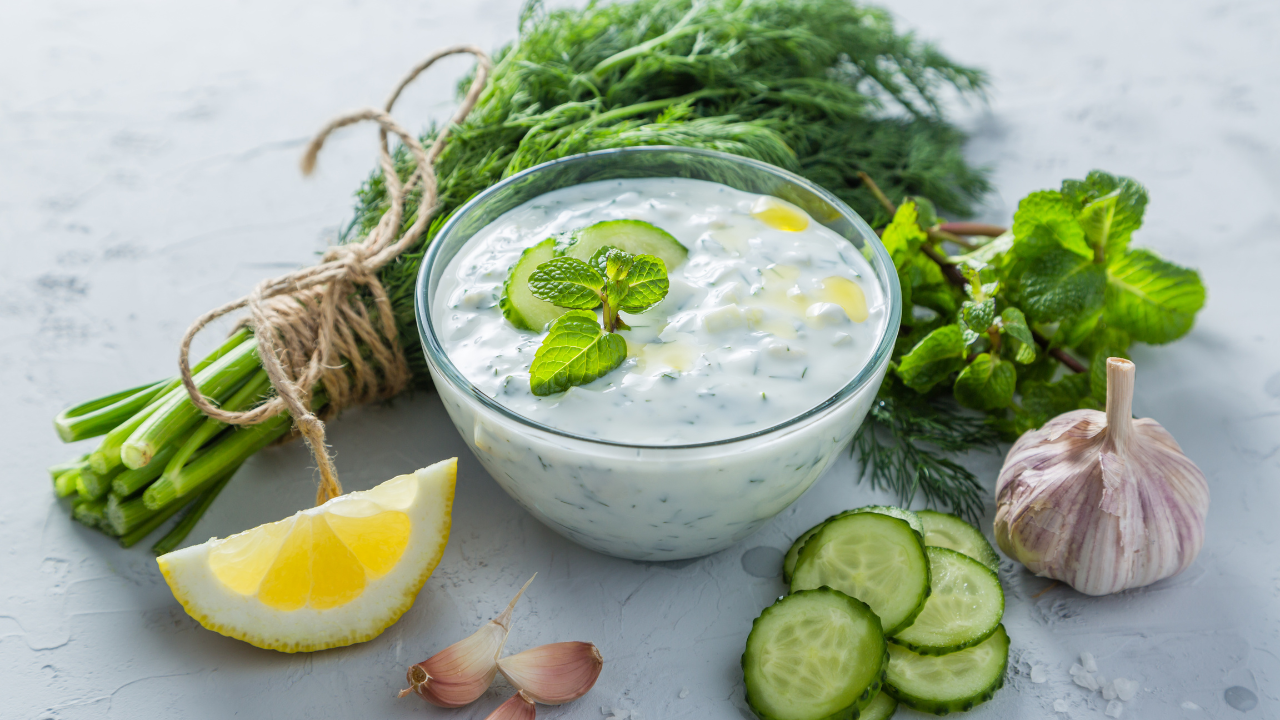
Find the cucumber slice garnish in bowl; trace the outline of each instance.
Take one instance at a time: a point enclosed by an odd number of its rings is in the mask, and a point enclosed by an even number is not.
[[[999,628],[1004,608],[1004,596],[996,573],[981,563],[961,553],[945,548],[927,547],[930,566],[931,592],[923,608],[911,624],[891,638],[891,642],[904,646],[920,654],[939,655],[955,652],[982,642]]]
[[[908,626],[924,606],[930,590],[929,567],[923,540],[904,520],[873,512],[847,514],[827,522],[804,545],[799,554],[790,585],[792,592],[828,586],[866,602],[880,618],[887,635],[891,635]]]
[[[789,584],[800,552],[805,542],[827,523],[835,519],[851,514],[862,512],[874,512],[900,518],[908,523],[920,535],[924,536],[924,527],[922,522],[915,512],[893,506],[873,505],[848,510],[829,517],[821,523],[812,527],[795,540],[784,556],[783,577],[784,582]]]
[[[954,515],[930,510],[918,511],[918,515],[923,524],[926,545],[951,549],[966,555],[985,565],[994,571],[999,569],[999,558],[995,551],[979,529]]]
[[[887,646],[879,619],[866,604],[828,587],[794,593],[779,599],[755,620],[742,657],[747,703],[761,720],[819,720],[854,717],[880,693],[887,655]]]
[[[898,701],[882,690],[872,701],[867,707],[863,709],[857,720],[887,720],[895,714],[898,706]]]
[[[574,232],[568,245],[562,248],[561,253],[587,262],[602,247],[612,246],[634,255],[646,254],[655,256],[662,260],[668,272],[684,262],[689,251],[669,233],[647,222],[636,220],[625,219],[600,222]]]
[[[989,638],[978,645],[956,652],[939,656],[922,655],[896,644],[889,645],[890,662],[886,672],[885,690],[903,704],[914,709],[940,715],[967,710],[991,698],[1003,684],[1008,658],[1009,638],[1002,625]]]
[[[569,309],[559,307],[534,296],[529,286],[529,277],[539,265],[556,257],[557,240],[553,236],[525,250],[512,268],[503,286],[499,301],[500,308],[505,318],[518,328],[541,333],[548,324],[563,315]]]

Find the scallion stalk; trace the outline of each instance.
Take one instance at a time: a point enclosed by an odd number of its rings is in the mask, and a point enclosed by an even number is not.
[[[160,540],[152,546],[153,553],[158,556],[171,552],[185,539],[235,473],[236,468],[233,468],[200,494],[194,503],[190,505],[179,522]]]
[[[159,509],[198,490],[209,478],[217,476],[226,468],[240,464],[251,455],[285,434],[291,426],[292,417],[283,412],[259,424],[239,427],[199,457],[186,465],[175,475],[162,477],[150,485],[143,494],[147,507]]]
[[[166,391],[167,381],[161,381],[104,397],[70,408],[57,416],[54,421],[55,428],[63,442],[72,442],[104,434],[134,415],[159,395]]]
[[[86,453],[78,459],[56,464],[48,468],[51,477],[55,479],[60,476],[72,470],[76,470],[88,466],[89,462],[89,454]]]
[[[120,541],[123,547],[130,547],[147,536],[185,506],[203,498],[203,495],[193,495],[180,498],[159,509],[147,520],[126,535],[121,536]],[[202,488],[212,490],[217,487],[218,492],[238,469],[240,464],[235,464],[227,468],[220,474],[210,478]],[[181,538],[174,543],[180,542]]]
[[[58,475],[54,480],[55,494],[60,498],[64,498],[78,492],[77,482],[80,474],[80,469],[73,469]]]
[[[177,388],[180,392],[171,396],[139,425],[121,446],[121,459],[128,468],[138,468],[147,465],[160,448],[184,434],[204,417],[200,410],[195,406],[184,388]],[[260,369],[256,339],[250,339],[193,376],[196,385],[204,395],[220,402],[224,400],[256,370]]]
[[[114,493],[110,493],[104,511],[105,520],[108,527],[117,535],[123,536],[144,523],[157,512],[146,507],[141,497],[126,499]]]
[[[163,466],[163,475],[172,476],[178,474],[194,453],[208,441],[224,429],[228,425],[213,418],[206,418],[178,448],[174,442],[165,447],[177,447],[176,452],[167,460],[161,460],[159,454],[146,467],[159,464]],[[222,408],[228,411],[239,411],[248,407],[263,397],[271,384],[265,370],[259,369],[245,384],[223,403]]]
[[[179,379],[173,379],[167,383],[161,393],[151,400],[149,404],[132,417],[108,432],[98,448],[90,454],[89,461],[97,472],[104,473],[121,464],[121,447],[138,427],[163,404],[177,396],[178,392],[187,395]],[[253,334],[246,328],[242,328],[231,336],[218,348],[192,368],[194,376],[244,343]]]
[[[106,473],[98,473],[91,468],[87,467],[80,470],[76,483],[77,490],[83,498],[90,500],[96,500],[104,496],[110,491],[114,477],[119,474],[121,468],[117,467]]]
[[[111,486],[112,492],[123,497],[127,497],[143,489],[161,475],[168,461],[177,453],[179,446],[175,444],[164,446],[156,455],[153,462],[140,468],[132,469],[123,469],[113,480]]]
[[[109,533],[109,529],[105,525],[105,509],[107,502],[106,497],[95,500],[86,500],[75,505],[72,513],[75,520],[89,527],[101,529]]]

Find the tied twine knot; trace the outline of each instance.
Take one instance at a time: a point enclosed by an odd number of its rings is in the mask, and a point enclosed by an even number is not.
[[[339,115],[326,124],[308,145],[301,162],[302,173],[311,174],[321,147],[333,131],[367,120],[379,124],[379,158],[390,206],[362,242],[330,247],[319,264],[261,282],[247,295],[205,313],[189,326],[180,346],[179,365],[182,381],[194,405],[211,418],[234,425],[256,425],[287,410],[315,457],[320,474],[316,505],[343,493],[326,445],[324,422],[312,408],[313,391],[320,386],[328,400],[327,417],[355,404],[391,397],[406,388],[412,377],[399,340],[391,301],[377,274],[380,269],[414,245],[438,210],[435,162],[450,136],[451,128],[465,120],[477,102],[492,69],[491,59],[475,46],[459,45],[439,50],[415,66],[397,85],[382,110],[370,107]],[[244,307],[249,315],[239,323],[254,329],[261,364],[275,390],[275,396],[250,410],[227,412],[201,393],[192,376],[188,352],[194,336],[213,320]],[[439,59],[456,54],[472,54],[477,60],[476,75],[452,120],[438,132],[429,150],[389,116],[403,89]],[[416,169],[406,182],[400,180],[388,145],[388,134],[395,134],[416,160]],[[422,195],[415,221],[401,234],[406,196],[421,186]],[[370,307],[356,292],[365,287],[372,301]]]

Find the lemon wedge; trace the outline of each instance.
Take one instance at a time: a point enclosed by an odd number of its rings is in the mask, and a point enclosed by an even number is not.
[[[166,582],[185,610],[205,628],[262,648],[291,652],[315,651],[371,640],[396,621],[409,607],[440,560],[448,541],[456,475],[455,458],[387,481],[367,491],[349,493],[285,519],[160,556],[158,563]]]

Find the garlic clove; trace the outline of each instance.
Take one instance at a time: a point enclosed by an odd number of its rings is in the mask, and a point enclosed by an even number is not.
[[[399,692],[398,698],[414,692],[432,704],[448,708],[462,707],[479,698],[494,680],[498,667],[497,663],[509,631],[512,613],[517,601],[536,576],[536,572],[512,599],[503,613],[468,637],[451,645],[425,661],[409,667],[407,677],[410,687]]]
[[[603,661],[598,649],[593,644],[584,642],[561,642],[537,647],[499,660],[498,669],[511,685],[536,702],[549,705],[557,705],[578,699],[588,692],[595,683],[602,669]]]
[[[527,698],[524,692],[519,692],[488,715],[486,720],[534,720],[536,713],[536,707],[531,699]]]
[[[1110,358],[1107,362],[1108,391],[1106,412],[1079,409],[1056,417],[1037,430],[1026,432],[1011,448],[997,482],[996,538],[1000,548],[1038,575],[1063,581],[1084,594],[1101,595],[1144,586],[1181,572],[1193,562],[1203,543],[1209,492],[1203,473],[1186,457],[1170,434],[1154,420],[1131,418],[1135,368],[1129,360]]]

